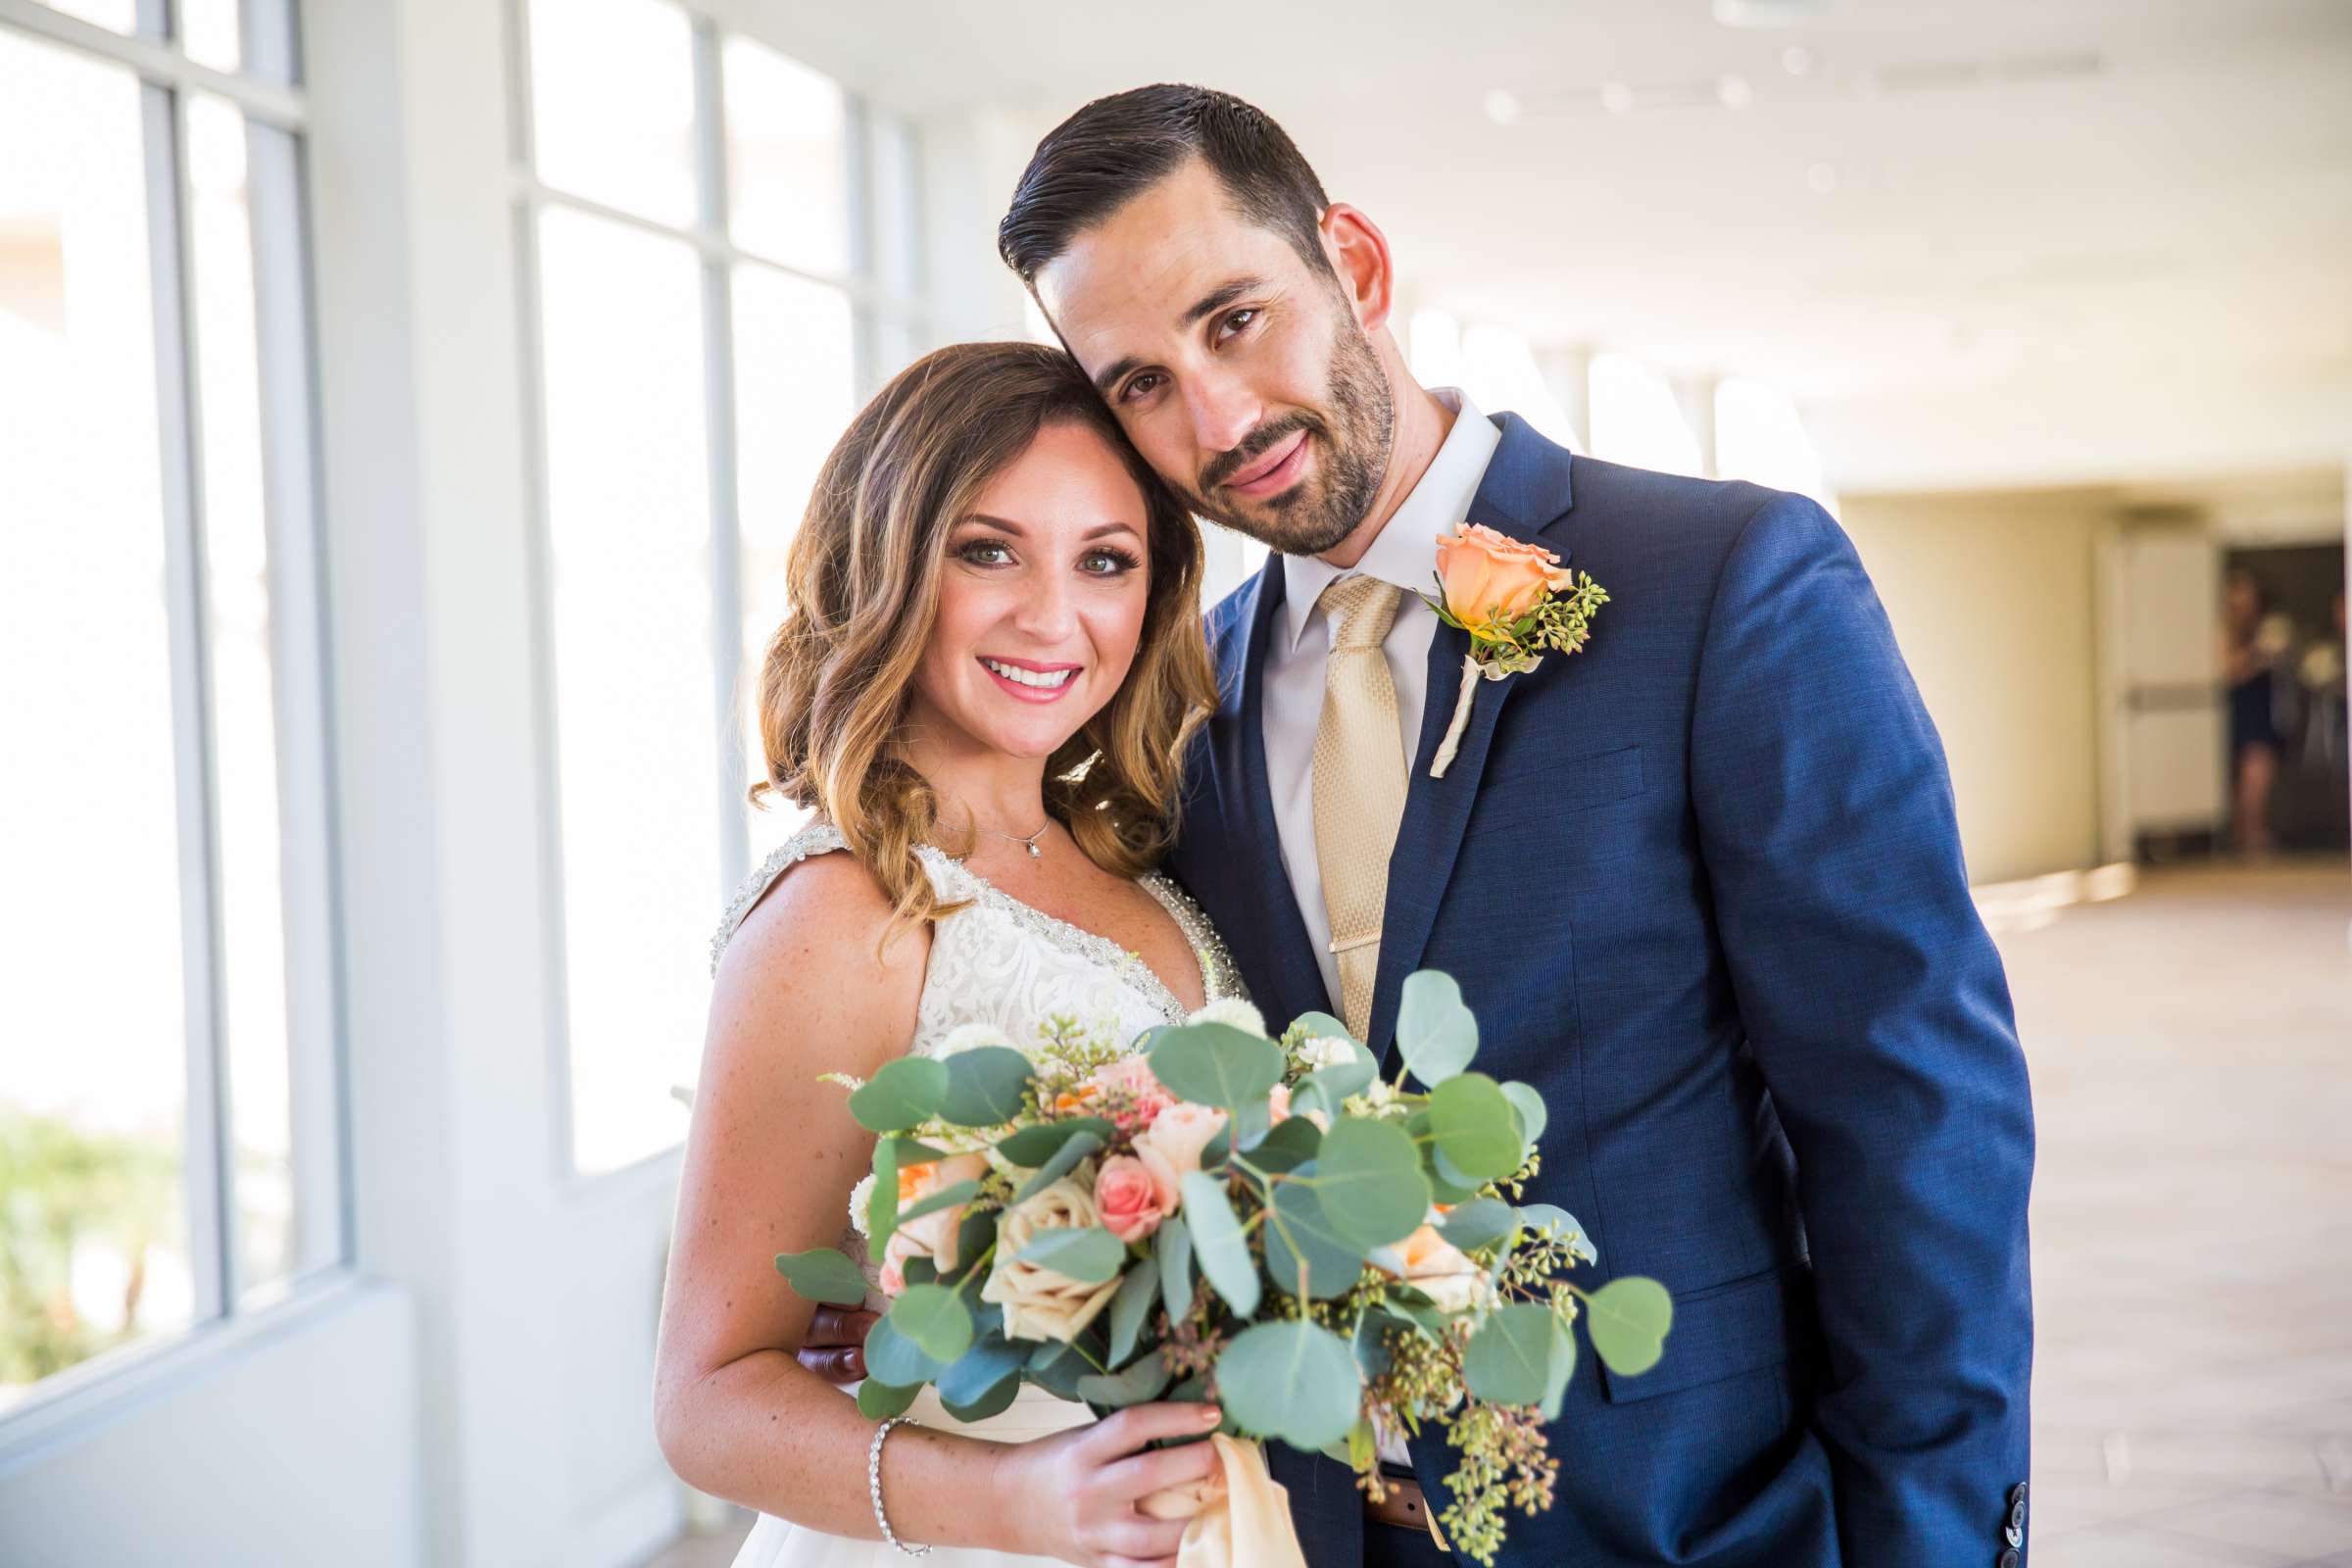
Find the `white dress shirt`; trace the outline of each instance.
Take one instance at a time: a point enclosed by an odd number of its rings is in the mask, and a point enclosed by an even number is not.
[[[1427,658],[1439,621],[1420,594],[1434,591],[1437,541],[1464,520],[1501,435],[1458,388],[1436,388],[1432,394],[1455,414],[1454,423],[1427,469],[1352,568],[1338,568],[1316,557],[1283,556],[1286,603],[1269,630],[1272,640],[1263,666],[1262,714],[1267,771],[1281,853],[1335,1015],[1341,992],[1320,877],[1312,816],[1311,760],[1324,696],[1329,628],[1316,601],[1332,580],[1359,573],[1374,575],[1406,591],[1382,647],[1394,679],[1400,724],[1398,743],[1405,768],[1411,765],[1427,702]]]

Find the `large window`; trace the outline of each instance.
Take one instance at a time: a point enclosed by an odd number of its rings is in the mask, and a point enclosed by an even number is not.
[[[545,646],[554,694],[571,1156],[581,1173],[607,1171],[668,1148],[683,1135],[684,1113],[669,1091],[693,1080],[709,993],[704,941],[726,896],[757,857],[799,824],[786,812],[748,809],[743,793],[763,771],[754,705],[758,657],[780,615],[784,554],[819,465],[863,397],[927,340],[919,300],[915,139],[908,126],[786,55],[663,0],[540,0],[521,9],[528,72],[519,217],[540,339],[533,388],[543,447]]]
[[[0,780],[0,1411],[92,1382],[118,1362],[267,1304],[345,1257],[327,860],[325,765],[300,177],[303,119],[286,4],[187,0],[178,6],[80,0],[67,8],[14,7],[0,22],[0,707],[9,728]]]

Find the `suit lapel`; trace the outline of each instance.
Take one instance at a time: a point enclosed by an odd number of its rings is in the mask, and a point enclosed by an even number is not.
[[[1441,623],[1431,642],[1422,720],[1403,816],[1390,865],[1380,957],[1367,1041],[1390,1073],[1394,1028],[1403,979],[1419,966],[1465,832],[1499,712],[1522,681],[1555,675],[1562,656],[1552,655],[1535,671],[1496,681],[1465,676],[1462,665],[1470,647],[1467,633]],[[1567,560],[1569,552],[1556,540],[1541,537],[1570,510],[1569,453],[1539,435],[1516,416],[1505,414],[1497,417],[1502,434],[1466,519],[1523,541],[1541,543]],[[1476,679],[1472,710],[1454,759],[1442,779],[1429,777],[1430,764],[1453,714],[1463,678]]]
[[[1249,890],[1251,906],[1263,912],[1260,950],[1236,959],[1252,973],[1258,1004],[1270,1026],[1279,1030],[1299,1013],[1329,1007],[1309,937],[1287,876],[1271,795],[1263,734],[1262,676],[1271,639],[1277,635],[1276,616],[1286,595],[1280,556],[1271,552],[1255,582],[1254,601],[1247,619],[1240,663],[1237,721],[1219,774],[1231,781],[1229,814],[1238,827],[1239,879]]]

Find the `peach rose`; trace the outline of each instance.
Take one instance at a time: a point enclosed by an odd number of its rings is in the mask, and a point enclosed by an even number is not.
[[[1139,1241],[1154,1233],[1167,1211],[1160,1201],[1155,1179],[1141,1159],[1131,1156],[1106,1157],[1098,1173],[1094,1195],[1102,1225],[1124,1243]]]
[[[1559,566],[1559,556],[1544,548],[1514,540],[1487,526],[1463,522],[1452,537],[1442,537],[1438,545],[1438,569],[1446,610],[1476,636],[1493,638],[1506,631],[1510,623],[1532,611],[1546,593],[1572,586],[1573,575]]]
[[[958,1229],[968,1204],[952,1204],[901,1224],[886,1245],[884,1269],[889,1270],[889,1249],[900,1245],[902,1237],[912,1250],[932,1257],[942,1273],[951,1271],[957,1265],[956,1243]],[[939,1191],[962,1181],[978,1179],[988,1171],[987,1159],[978,1154],[960,1154],[900,1168],[899,1177],[899,1203],[902,1211]]]
[[[1291,1115],[1291,1086],[1278,1084],[1270,1092],[1270,1114],[1269,1125],[1279,1124]],[[1304,1115],[1321,1130],[1328,1132],[1330,1124],[1329,1114],[1319,1109],[1309,1109]]]
[[[1163,1212],[1173,1212],[1179,1205],[1179,1183],[1182,1176],[1200,1169],[1202,1151],[1227,1121],[1225,1111],[1179,1101],[1161,1111],[1134,1143],[1135,1154],[1151,1172]]]
[[[1442,1237],[1434,1224],[1426,1223],[1393,1249],[1400,1265],[1401,1277],[1428,1295],[1440,1308],[1448,1312],[1465,1312],[1475,1303],[1487,1286],[1485,1274],[1473,1260]]]

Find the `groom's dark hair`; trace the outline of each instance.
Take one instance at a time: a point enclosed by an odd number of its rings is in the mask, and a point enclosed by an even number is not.
[[[1319,179],[1281,126],[1261,111],[1230,94],[1192,85],[1157,84],[1091,101],[1042,139],[1020,179],[999,231],[1000,254],[1027,284],[1078,236],[1193,158],[1204,160],[1243,218],[1282,236],[1315,272],[1333,274],[1317,226],[1328,200]]]

